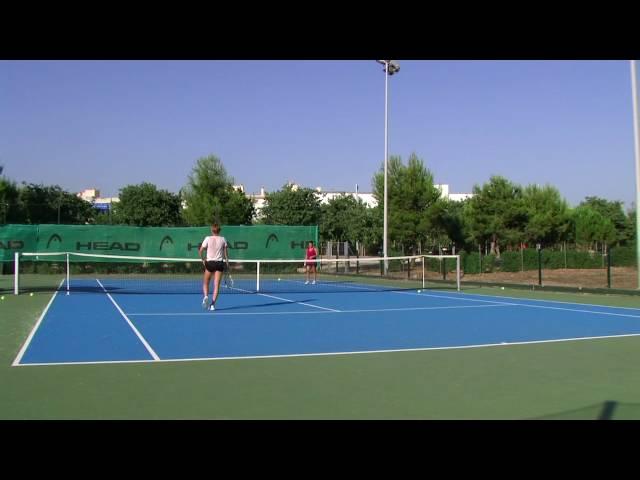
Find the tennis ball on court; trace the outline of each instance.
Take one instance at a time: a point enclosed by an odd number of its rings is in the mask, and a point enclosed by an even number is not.
[[[32,291],[29,295],[32,296],[34,295]]]
[[[417,293],[421,293],[421,290],[417,290]]]
[[[4,296],[0,296],[0,300],[4,300],[6,298]]]
[[[280,281],[282,279],[279,278],[276,280]]]
[[[501,287],[502,290],[506,289],[504,288],[506,287]]]

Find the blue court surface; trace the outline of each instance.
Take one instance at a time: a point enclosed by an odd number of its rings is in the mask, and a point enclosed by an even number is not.
[[[640,334],[640,309],[612,307],[467,294],[453,291],[429,290],[377,290],[368,286],[359,290],[355,284],[341,290],[312,285],[281,292],[229,294],[222,288],[215,311],[203,311],[201,304],[202,295],[196,291],[139,292],[105,286],[98,280],[87,281],[85,288],[75,288],[68,294],[63,290],[56,292],[14,361],[14,365],[36,365],[114,362],[144,362],[340,354],[428,349],[466,348],[530,342],[560,341]]]

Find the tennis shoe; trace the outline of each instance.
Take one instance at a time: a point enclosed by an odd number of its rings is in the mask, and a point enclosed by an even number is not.
[[[204,310],[208,309],[209,305],[209,300],[208,296],[205,296],[202,301],[202,306]]]

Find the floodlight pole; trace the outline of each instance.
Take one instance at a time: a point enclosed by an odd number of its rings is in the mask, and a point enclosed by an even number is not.
[[[640,289],[640,121],[638,115],[638,103],[635,60],[631,60],[630,63],[631,68],[632,94],[634,121],[634,147],[635,153],[636,175],[636,232],[637,266],[637,275],[638,281],[637,288]]]
[[[378,60],[378,63],[384,64],[385,80],[385,133],[384,146],[385,150],[384,159],[384,188],[383,211],[383,256],[386,260],[388,256],[388,77],[399,71],[399,66],[391,60]],[[388,271],[388,261],[384,260],[384,275],[387,275]]]
[[[388,82],[389,74],[388,61],[385,65],[385,135],[384,146],[385,150],[384,163],[384,198],[383,205],[384,211],[383,218],[384,216],[383,225],[383,255],[385,259],[388,257],[388,183]],[[384,260],[384,271],[385,277],[388,273],[388,261]]]

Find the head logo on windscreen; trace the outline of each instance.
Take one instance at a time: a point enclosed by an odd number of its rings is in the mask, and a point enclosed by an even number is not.
[[[53,233],[49,238],[48,242],[47,243],[47,247],[45,248],[49,249],[52,242],[57,242],[61,245],[62,241],[61,237],[57,234]]]
[[[265,248],[269,248],[270,243],[272,240],[276,242],[279,242],[277,235],[276,235],[272,233],[268,236]]]
[[[174,243],[171,237],[167,235],[162,240],[160,246],[160,247],[161,252],[165,243],[166,242],[172,244]]]

